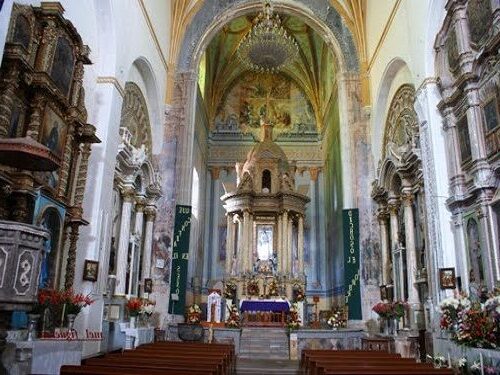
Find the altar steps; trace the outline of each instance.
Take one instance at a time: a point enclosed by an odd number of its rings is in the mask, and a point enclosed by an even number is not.
[[[236,375],[263,375],[261,374],[270,375],[294,375],[305,374],[299,368],[299,361],[283,360],[257,359],[239,359],[237,360]]]
[[[289,342],[288,337],[284,328],[269,328],[245,327],[242,331],[239,356],[240,358],[259,359],[282,359],[284,360],[289,358]]]

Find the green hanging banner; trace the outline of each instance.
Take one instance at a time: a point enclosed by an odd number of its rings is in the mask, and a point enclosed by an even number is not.
[[[348,307],[348,313],[349,319],[359,320],[362,319],[361,306],[360,280],[359,235],[359,209],[345,209],[343,212],[343,226],[344,248],[344,283],[345,303]]]
[[[176,209],[173,239],[171,277],[169,307],[170,314],[184,315],[186,293],[186,289],[188,265],[191,215],[191,206],[180,205],[176,205]]]

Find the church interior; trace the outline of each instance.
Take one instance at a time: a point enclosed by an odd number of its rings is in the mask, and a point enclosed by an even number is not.
[[[58,0],[0,0],[0,374],[500,374],[500,0]]]

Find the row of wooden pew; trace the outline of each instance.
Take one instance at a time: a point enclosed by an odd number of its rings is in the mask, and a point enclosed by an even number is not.
[[[347,350],[306,350],[302,351],[300,364],[305,374],[312,375],[322,375],[377,374],[453,374],[452,369],[435,369],[431,364],[423,363],[418,363],[413,359],[407,358],[403,358],[399,355],[381,351]]]
[[[172,375],[227,375],[235,372],[235,356],[234,345],[226,344],[212,344],[165,341],[152,344],[143,345],[134,350],[126,351],[122,353],[108,354],[98,358],[86,359],[81,366],[72,366],[66,365],[61,367],[60,375],[107,375],[111,374],[134,375],[144,374],[159,375],[167,374]]]

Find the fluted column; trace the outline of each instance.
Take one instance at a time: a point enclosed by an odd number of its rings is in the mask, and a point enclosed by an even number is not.
[[[390,267],[390,263],[389,234],[387,224],[388,214],[386,208],[382,208],[378,214],[378,218],[380,230],[381,247],[382,257],[382,285],[387,285],[391,279],[391,276],[389,275]]]
[[[142,266],[142,275],[143,279],[150,278],[151,271],[152,247],[153,233],[154,223],[156,216],[156,207],[152,206],[146,206],[145,210],[146,222],[144,237],[143,249]]]
[[[242,216],[235,216],[235,219],[238,223],[238,232],[237,253],[237,273],[241,273],[244,272],[244,249],[243,245],[244,237],[243,223],[241,217]]]
[[[133,234],[137,236],[138,239],[142,239],[142,235],[144,218],[145,198],[142,196],[137,196],[135,200],[135,221]]]
[[[401,281],[402,270],[401,269],[398,276],[397,269],[399,268],[398,259],[396,259],[396,254],[398,250],[399,246],[398,225],[398,218],[397,214],[398,210],[398,203],[396,198],[390,198],[389,201],[390,225],[391,248],[392,262],[393,267],[392,268],[394,288],[394,297],[397,299],[402,299],[404,294],[403,289],[404,286]]]
[[[300,275],[304,273],[304,218],[301,214],[299,217],[298,226],[298,241],[297,245],[298,253],[298,268],[297,272],[299,276]]]
[[[403,189],[403,203],[405,226],[406,261],[408,292],[408,302],[412,304],[419,304],[418,290],[415,284],[416,280],[416,272],[417,262],[416,255],[415,236],[414,219],[412,203],[413,199],[413,196],[410,191]]]
[[[128,261],[128,250],[130,239],[130,222],[133,202],[135,195],[134,187],[128,186],[122,190],[123,201],[121,217],[121,222],[118,249],[117,253],[116,272],[116,277],[117,283],[115,291],[115,295],[119,295],[121,296],[125,295],[126,274]]]
[[[225,275],[229,276],[231,274],[232,264],[232,260],[234,252],[234,229],[233,215],[228,213],[227,215],[226,213],[227,225],[226,250],[225,269]]]

